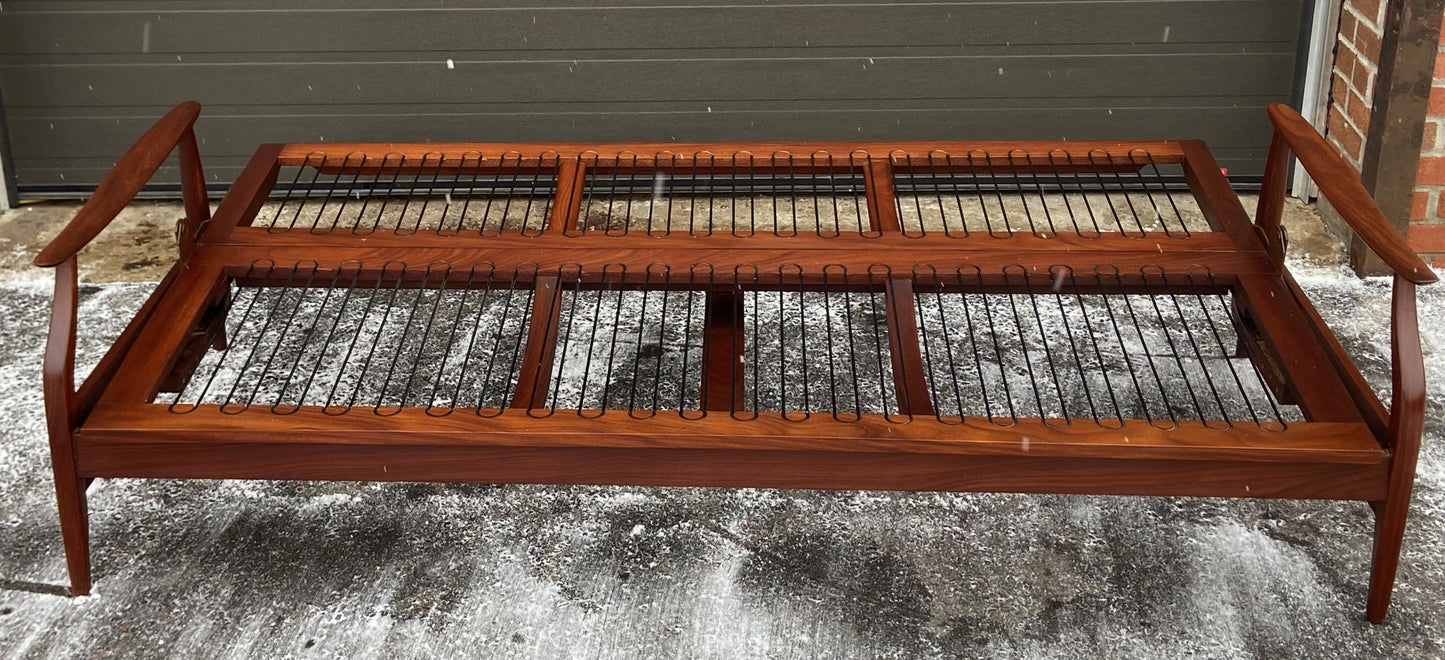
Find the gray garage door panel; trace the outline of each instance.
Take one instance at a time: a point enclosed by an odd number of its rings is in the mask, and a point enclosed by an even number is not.
[[[109,68],[30,66],[8,67],[1,81],[7,94],[22,99],[43,97],[60,106],[87,106],[99,97],[115,105],[141,106],[183,90],[202,90],[208,105],[274,105],[303,103],[312,97],[330,104],[375,104],[380,92],[391,98],[425,99],[428,104],[491,102],[556,104],[635,101],[692,102],[887,98],[895,100],[954,99],[996,99],[1017,107],[1017,99],[1066,102],[1096,96],[1105,88],[1115,96],[1230,97],[1265,95],[1291,83],[1293,54],[1199,54],[1158,56],[870,58],[802,59],[712,59],[660,61],[456,62],[453,69],[439,63],[306,63],[269,65],[167,65]]]
[[[47,12],[48,3],[10,1],[6,10],[24,12],[0,28],[7,52],[38,54],[107,53],[254,53],[261,37],[266,45],[285,52],[392,52],[414,49],[419,43],[406,35],[425,35],[425,50],[612,50],[664,46],[675,49],[815,47],[1033,45],[1151,43],[1198,44],[1219,42],[1225,34],[1229,43],[1273,43],[1281,40],[1278,27],[1299,21],[1298,4],[1251,1],[1166,2],[988,3],[889,4],[775,3],[759,6],[680,6],[674,2],[638,2],[632,7],[599,8],[596,2],[573,2],[571,7],[479,8],[455,7],[399,11],[351,10],[225,11],[219,1],[203,12]],[[67,24],[63,34],[51,29],[58,18]],[[154,3],[159,10],[178,3]]]
[[[419,124],[438,134],[469,134],[474,140],[489,141],[505,137],[522,141],[625,140],[635,133],[635,126],[608,121],[607,114],[587,114],[546,122],[515,114],[489,116],[453,115],[304,117],[287,121],[294,134],[319,136],[328,141],[353,141],[396,133],[400,124]],[[1154,111],[1133,109],[1106,110],[1080,117],[1075,112],[1040,109],[902,111],[879,109],[894,132],[924,132],[937,129],[953,135],[979,134],[981,125],[1000,140],[1039,135],[1039,125],[1054,127],[1040,139],[1061,139],[1078,133],[1105,133],[1119,122],[1126,122],[1137,136],[1162,139],[1177,134],[1177,123]],[[56,171],[64,183],[99,177],[152,120],[148,118],[104,119],[12,120],[12,132],[58,147],[58,152],[76,154],[66,158],[31,158],[25,166],[37,171]],[[872,140],[877,136],[856,128],[859,112],[777,111],[759,125],[757,112],[657,112],[658,123],[706,122],[707,130],[695,132],[700,140],[726,140],[742,133],[763,141],[784,141],[810,133]],[[274,127],[268,118],[203,116],[198,126],[201,136],[224,135],[219,145],[204,137],[203,152],[247,154],[260,142],[274,141]],[[1214,144],[1268,142],[1269,128],[1256,109],[1217,109],[1197,114],[1205,123],[1196,135]],[[1213,149],[1221,165],[1234,171],[1251,168],[1262,153],[1255,149],[1225,148]],[[242,156],[216,157],[206,159],[208,178],[222,182],[232,180],[247,160]],[[32,147],[17,138],[17,150]]]
[[[524,8],[454,1],[395,10],[396,2],[165,1],[105,2],[8,0],[0,14],[0,74],[19,182],[24,190],[94,183],[145,126],[174,102],[194,98],[207,106],[198,127],[209,175],[228,181],[260,141],[980,139],[1204,138],[1232,173],[1257,174],[1269,136],[1263,105],[1290,99],[1301,5],[1296,1],[954,2],[900,4],[789,2],[711,4],[700,2],[532,2]]]

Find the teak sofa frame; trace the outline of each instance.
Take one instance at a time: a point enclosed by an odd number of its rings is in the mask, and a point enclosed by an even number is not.
[[[1395,577],[1422,431],[1426,395],[1414,289],[1437,278],[1390,227],[1349,167],[1292,109],[1270,107],[1274,129],[1256,221],[1251,222],[1205,145],[1197,141],[752,144],[262,144],[211,216],[194,132],[200,105],[184,102],[160,120],[125,154],[72,221],[39,255],[35,264],[57,270],[44,370],[45,405],[72,594],[91,589],[85,487],[101,477],[417,481],[1013,492],[1339,499],[1370,502],[1377,520],[1366,616],[1383,620]],[[1284,266],[1286,237],[1280,222],[1290,154],[1298,158],[1358,236],[1393,270],[1391,402],[1384,407]],[[77,255],[135,196],[177,150],[186,215],[178,225],[179,261],[85,380],[76,389]],[[642,291],[642,323],[683,333],[681,351],[656,343],[682,365],[678,388],[657,371],[650,394],[615,377],[624,292]],[[411,300],[403,331],[356,328],[336,373],[355,368],[369,350],[345,404],[294,390],[307,359],[314,378],[350,312],[324,311],[363,300],[388,304],[383,323]],[[761,306],[784,300],[874,306],[876,325],[839,331],[832,317],[778,303],[779,342],[804,341],[801,387],[787,351],[759,360]],[[1147,203],[1196,205],[1208,228],[1193,232],[1159,224],[1099,228],[1096,216]],[[525,171],[530,193],[488,197],[528,207],[520,220],[502,210],[498,228],[462,229],[486,191],[457,181],[504,183]],[[1022,338],[1047,316],[1072,323],[1067,344],[1005,360],[1000,327]],[[1180,318],[1145,333],[1134,311],[1198,301],[1216,335],[1208,338]],[[673,197],[699,214],[701,194],[748,190],[706,210],[708,225],[674,228]],[[1100,341],[1115,341],[1125,358],[1145,343],[1168,339],[1173,350],[1147,349],[1110,381]],[[467,376],[478,343],[514,364],[500,378]],[[393,229],[383,200],[369,229],[364,199],[390,184],[384,200],[410,194]],[[234,371],[202,366],[248,334],[255,345]],[[467,347],[463,358],[422,367],[426,342]],[[631,208],[665,203],[667,227],[637,226]],[[772,209],[771,229],[740,228],[737,209]],[[909,219],[936,195],[945,230]],[[363,204],[346,232],[325,214],[346,204]],[[1013,393],[957,375],[976,360],[976,375],[998,374]],[[1201,352],[1228,334],[1235,350],[1209,365]],[[853,404],[868,378],[879,379],[883,402]],[[1142,396],[1153,384],[1179,400],[1164,412]],[[976,326],[947,328],[947,311],[952,300]],[[518,313],[488,325],[492,294]],[[616,297],[618,308],[588,317],[573,309]],[[475,406],[444,391],[480,381]],[[597,345],[598,327],[613,337],[604,377]],[[376,352],[394,351],[384,383],[371,365]],[[1246,403],[1225,412],[1229,373]],[[593,207],[609,181],[632,191]],[[781,363],[780,385],[748,384]],[[233,380],[224,398],[205,392],[216,378]],[[1008,226],[977,229],[977,210]],[[852,199],[857,218],[838,214],[837,198]],[[407,341],[420,342],[410,365],[399,357]],[[567,345],[579,322],[593,340]],[[949,224],[952,203],[974,228]],[[297,344],[279,363],[272,344]],[[628,211],[621,227],[614,218],[617,198]],[[714,209],[731,209],[731,225],[716,220]],[[1057,229],[1065,210],[1075,229]],[[1078,228],[1086,208],[1094,229]],[[328,298],[297,313],[324,290]]]

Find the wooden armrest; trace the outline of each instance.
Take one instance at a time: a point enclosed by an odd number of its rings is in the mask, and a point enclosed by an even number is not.
[[[1320,190],[1363,242],[1399,276],[1415,284],[1429,284],[1438,280],[1437,276],[1393,228],[1359,180],[1359,176],[1306,120],[1292,108],[1282,104],[1271,104],[1267,110],[1278,138],[1282,138],[1318,185]]]
[[[201,110],[200,103],[185,102],[178,105],[159,120],[125,153],[72,220],[37,256],[34,262],[39,267],[56,267],[76,254],[105,228],[145,185],[178,145],[182,146],[182,159],[196,158],[192,128]],[[193,177],[183,175],[183,188],[188,189],[200,184],[201,199],[205,200],[203,180],[193,182]],[[191,204],[194,194],[186,194],[188,217],[192,214]]]

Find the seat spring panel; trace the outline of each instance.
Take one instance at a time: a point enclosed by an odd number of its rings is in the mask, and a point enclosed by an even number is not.
[[[402,407],[425,407],[439,415],[468,404],[484,414],[506,405],[518,371],[519,336],[526,335],[526,320],[518,308],[530,304],[530,293],[510,288],[494,292],[494,274],[485,268],[451,280],[462,283],[455,288],[445,283],[452,271],[442,263],[427,268],[407,269],[391,264],[371,282],[359,284],[361,271],[351,264],[323,276],[315,269],[294,271],[280,286],[237,287],[233,299],[239,302],[226,326],[233,340],[224,351],[213,351],[203,358],[183,390],[170,398],[173,412],[190,412],[198,403],[213,403],[235,412],[264,404],[277,414],[293,413],[303,404],[341,415],[360,405],[380,414],[393,414]]]
[[[642,418],[668,411],[701,417],[706,324],[703,292],[721,286],[743,293],[742,354],[719,363],[731,373],[716,382],[743,382],[729,413],[742,418],[777,410],[798,421],[820,412],[847,421],[874,414],[906,422],[893,372],[886,267],[871,269],[863,279],[837,263],[822,268],[816,284],[807,284],[807,270],[790,264],[764,278],[754,267],[737,267],[721,272],[703,263],[681,270],[655,263],[638,282],[619,264],[591,274],[574,265],[546,272],[530,267],[497,271],[489,265],[458,272],[442,261],[415,267],[392,261],[372,268],[353,261],[325,269],[310,261],[286,267],[258,261],[241,276],[252,282],[234,288],[226,327],[232,343],[203,357],[179,394],[157,396],[179,414],[207,402],[234,413],[262,405],[284,415],[310,404],[340,415],[360,407],[385,416],[413,406],[441,416],[463,406],[485,415],[501,414],[525,365],[521,361],[536,279],[545,272],[560,278],[561,298],[555,360],[539,410],[598,416],[617,409]],[[1300,416],[1273,399],[1258,368],[1238,364],[1229,348],[1238,333],[1228,312],[1232,293],[1206,272],[1177,275],[1147,267],[1130,276],[1105,268],[1081,278],[1062,266],[1041,274],[1013,266],[993,274],[968,266],[945,272],[922,265],[911,272],[912,308],[928,396],[940,420],[977,416],[1005,426],[1033,417],[1055,426],[1085,421],[1116,429],[1127,419],[1144,419],[1165,429],[1196,422],[1222,429],[1243,421],[1277,430]]]
[[[1183,185],[1183,169],[1175,164],[1162,164],[1144,150],[1130,153],[1130,168],[1114,161],[1104,151],[1078,155],[1056,149],[1045,155],[1015,150],[1000,154],[976,150],[956,154],[936,151],[923,158],[908,154],[894,156],[894,209],[898,214],[903,235],[918,238],[933,234],[964,239],[974,234],[1006,239],[1020,233],[1049,238],[1062,232],[1093,239],[1106,233],[1137,237],[1156,231],[1175,238],[1188,238],[1193,231],[1210,231],[1199,205],[1186,193],[1182,197],[1174,191]]]
[[[598,233],[609,236],[624,236],[636,232],[659,234],[682,232],[703,237],[725,232],[738,236],[750,236],[762,232],[780,236],[813,235],[827,237],[849,234],[878,235],[870,228],[865,197],[866,159],[844,161],[840,157],[822,153],[804,156],[782,153],[772,154],[759,161],[751,154],[716,154],[702,152],[691,154],[660,153],[646,159],[631,153],[608,158],[589,156],[578,220],[581,234]]]
[[[547,414],[569,409],[585,416],[599,416],[610,410],[624,410],[634,417],[648,417],[660,410],[700,411],[702,332],[702,296],[666,290],[632,290],[611,286],[589,290],[581,285],[580,273],[574,272],[565,280],[555,366],[550,385]],[[662,285],[672,280],[668,271],[658,270],[649,274],[652,281]],[[614,271],[619,279],[625,273]],[[677,370],[675,378],[668,373]]]
[[[1189,238],[1193,226],[1207,226],[1196,203],[1171,191],[1183,181],[1182,167],[1137,149],[1124,158],[1106,151],[1033,153],[1018,149],[990,152],[980,148],[887,156],[903,166],[893,174],[893,204],[907,237],[934,233],[963,238],[975,232],[1001,238],[1026,233],[1045,238],[1064,231],[1081,236],[1101,236],[1101,218],[1108,219],[1107,231],[1133,237],[1155,230],[1177,238]],[[870,161],[886,156],[863,153],[717,153],[710,152],[590,153],[575,157],[584,171],[577,229],[568,235],[686,232],[704,236],[723,231],[749,236],[761,231],[779,236],[881,235],[871,228],[863,192]],[[561,157],[551,152],[527,155],[514,151],[486,157],[477,152],[392,154],[318,152],[284,178],[282,197],[258,223],[274,234],[303,228],[311,233],[329,233],[348,226],[356,234],[388,232],[404,235],[423,232],[540,235],[545,228],[556,193]]]
[[[1006,278],[1004,290],[979,293],[983,285],[969,269],[959,269],[954,278],[933,277],[932,291],[921,287],[916,296],[920,341],[932,399],[942,419],[976,415],[1007,425],[1027,417],[1067,424],[1085,420],[1116,429],[1127,419],[1144,419],[1165,429],[1192,423],[1223,429],[1246,421],[1274,431],[1302,418],[1297,409],[1281,410],[1260,375],[1248,376],[1227,344],[1234,329],[1226,314],[1229,293],[1210,278],[1190,276],[1192,295],[1183,295],[1163,272],[1151,273],[1143,293],[1117,293],[1118,273],[1103,272],[1096,286],[1079,284],[1067,271],[1055,271],[1055,292],[1027,291],[1022,272]],[[1200,293],[1207,286],[1217,290],[1211,294]]]
[[[316,375],[316,369],[312,369],[304,381],[297,381],[302,390],[293,397],[288,397],[287,393],[305,355],[317,351],[299,350],[295,354],[282,385],[276,401],[271,407],[273,413],[294,412],[299,406],[288,406],[282,403],[291,400],[305,400],[307,392]],[[337,290],[337,286],[344,274],[344,270],[338,268],[331,279],[317,313],[313,317],[312,325],[304,334],[309,337],[317,336],[316,330],[328,319],[326,312]],[[341,315],[335,313],[326,332],[326,337],[316,350],[324,350],[339,323]],[[349,286],[341,293],[339,307],[344,309],[354,290],[354,286]],[[321,361],[319,357],[313,361],[313,365],[319,365]],[[307,348],[311,348],[315,342],[307,342]]]
[[[476,152],[452,155],[432,151],[416,156],[391,153],[376,155],[358,153],[334,154],[320,152],[310,155],[301,166],[283,167],[273,201],[267,202],[252,223],[275,235],[298,231],[317,235],[343,231],[359,236],[380,233],[403,235],[432,232],[446,236],[473,232],[485,236],[505,234],[538,235],[544,229],[556,189],[559,161],[554,153],[528,158],[512,151],[489,159]]]

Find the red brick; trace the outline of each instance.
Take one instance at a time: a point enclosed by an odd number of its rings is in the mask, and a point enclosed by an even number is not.
[[[1433,78],[1437,81],[1445,80],[1445,51],[1437,54],[1433,72]]]
[[[1432,87],[1428,98],[1427,115],[1445,115],[1445,87]]]
[[[1445,269],[1445,256],[1436,256],[1430,259],[1430,263],[1431,267],[1435,269]]]
[[[1338,47],[1335,57],[1334,66],[1336,74],[1341,76],[1347,81],[1351,79],[1357,66],[1357,56],[1351,49],[1344,47]]]
[[[1368,130],[1372,109],[1372,104],[1353,92],[1349,96],[1349,100],[1346,109],[1347,115],[1355,127],[1363,131]]]
[[[1370,84],[1373,74],[1369,67],[1362,64],[1357,63],[1353,71],[1351,78],[1351,84],[1356,90],[1362,94],[1369,94],[1371,90]]]
[[[1331,86],[1331,97],[1334,105],[1342,106],[1347,103],[1349,92],[1349,88],[1348,77],[1337,70],[1333,78]]]
[[[1361,55],[1370,60],[1377,62],[1381,51],[1380,36],[1367,26],[1361,25],[1356,32],[1353,42]]]
[[[1420,253],[1445,253],[1445,224],[1413,224],[1408,227],[1406,239],[1411,248]]]
[[[1429,186],[1445,185],[1445,156],[1428,156],[1420,158],[1417,169],[1416,185]]]
[[[1382,6],[1381,0],[1351,0],[1349,4],[1366,20],[1377,25],[1381,22],[1383,17],[1381,12]]]
[[[1353,43],[1357,27],[1357,20],[1352,13],[1346,11],[1342,11],[1340,20],[1339,31],[1339,41],[1342,43]]]
[[[1445,194],[1440,194],[1439,199],[1434,216],[1428,220],[1434,221],[1438,221],[1445,218]]]
[[[1428,120],[1423,123],[1422,144],[1422,150],[1428,151],[1435,149],[1439,124],[1438,122]]]
[[[1342,149],[1343,153],[1349,158],[1356,161],[1360,160],[1363,141],[1362,135],[1344,121],[1344,116],[1338,107],[1330,107],[1327,127],[1327,135],[1335,139]]]
[[[1425,220],[1429,197],[1428,192],[1420,191],[1415,191],[1412,196],[1412,202],[1410,216],[1411,221]]]

